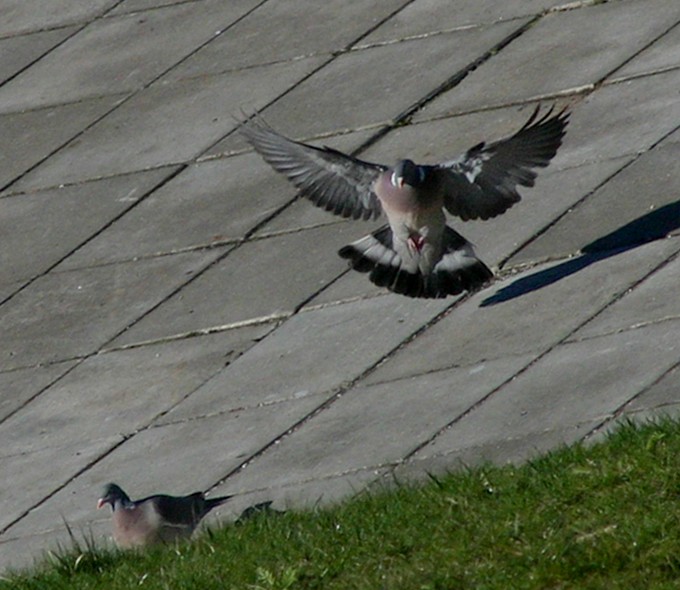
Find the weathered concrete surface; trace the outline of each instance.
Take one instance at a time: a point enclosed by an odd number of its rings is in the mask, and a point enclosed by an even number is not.
[[[156,492],[185,493],[200,489],[237,496],[208,519],[211,524],[228,520],[250,504],[271,499],[279,509],[329,503],[373,486],[482,461],[520,461],[565,442],[596,440],[625,416],[642,420],[679,412],[680,310],[676,294],[680,246],[680,177],[675,170],[680,139],[680,5],[674,0],[456,2],[429,0],[320,4],[305,0],[139,0],[50,3],[49,9],[18,0],[5,3],[0,30],[0,230],[4,246],[0,259],[0,498],[0,567],[28,565],[46,550],[70,543],[62,518],[77,532],[107,543],[108,515],[94,509],[100,486],[113,479],[137,496]],[[499,271],[496,282],[473,296],[418,302],[383,292],[335,256],[338,247],[371,231],[377,224],[344,221],[311,206],[254,154],[235,133],[236,117],[258,110],[281,131],[385,163],[407,156],[430,163],[450,159],[480,141],[497,139],[519,129],[539,98],[573,109],[569,131],[556,158],[512,210],[489,222],[451,223],[475,244],[480,256]]]

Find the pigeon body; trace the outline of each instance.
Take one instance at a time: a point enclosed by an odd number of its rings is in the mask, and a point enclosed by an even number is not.
[[[328,147],[320,148],[286,138],[256,118],[241,125],[240,131],[257,152],[276,170],[283,174],[314,204],[343,217],[370,219],[385,214],[388,223],[371,234],[340,249],[338,255],[347,259],[355,270],[368,273],[371,281],[394,292],[413,297],[436,298],[478,289],[493,276],[491,270],[477,257],[471,244],[462,236],[446,224],[445,210],[463,220],[492,218],[504,212],[521,198],[516,186],[533,186],[537,174],[534,169],[547,166],[561,144],[569,116],[565,109],[553,115],[551,109],[539,118],[538,106],[523,127],[511,137],[489,144],[478,144],[456,159],[433,165],[419,165],[408,159],[401,160],[393,167],[367,162]]]
[[[108,503],[112,509],[113,539],[120,548],[140,547],[162,542],[172,542],[177,539],[189,537],[203,518],[211,510],[227,501],[231,496],[206,499],[202,492],[196,492],[190,495],[180,497],[160,494],[133,501],[117,484],[109,483],[104,487],[104,492],[96,507],[101,508]]]

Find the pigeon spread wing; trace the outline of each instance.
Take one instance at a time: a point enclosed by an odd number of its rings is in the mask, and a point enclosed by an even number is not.
[[[433,166],[433,171],[438,177],[444,192],[444,205],[448,212],[459,217],[463,220],[492,218],[504,212],[521,198],[516,189],[518,185],[532,187],[537,175],[533,168],[547,166],[561,144],[569,116],[565,108],[553,116],[552,109],[538,119],[538,106],[523,127],[511,137],[487,145],[483,143],[477,145],[455,160]]]
[[[378,217],[382,210],[380,203],[373,189],[373,185],[379,176],[388,167],[363,161],[328,147],[320,148],[291,140],[279,134],[261,121],[256,119],[243,124],[240,128],[240,132],[255,149],[274,169],[283,174],[309,199],[318,206],[343,217],[370,219]]]

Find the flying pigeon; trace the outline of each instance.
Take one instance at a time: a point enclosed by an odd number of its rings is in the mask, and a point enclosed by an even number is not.
[[[113,511],[113,537],[116,544],[121,548],[141,547],[160,542],[171,542],[176,539],[190,536],[204,516],[211,510],[227,501],[232,496],[227,496],[207,499],[201,491],[187,496],[180,497],[158,494],[134,501],[115,483],[109,483],[104,488],[103,496],[98,500],[97,509],[110,504]]]
[[[369,273],[370,280],[377,285],[410,297],[438,298],[478,289],[494,275],[476,255],[471,244],[461,235],[447,225],[444,210],[464,221],[476,219],[486,220],[504,212],[521,198],[516,189],[518,185],[532,187],[537,174],[533,169],[547,166],[561,144],[569,116],[566,108],[553,115],[553,107],[539,117],[540,107],[536,107],[527,122],[512,136],[489,144],[479,143],[454,160],[431,165],[419,165],[408,159],[398,161],[394,167],[364,161],[326,146],[321,148],[292,140],[276,132],[258,116],[241,124],[240,133],[275,170],[283,174],[314,204],[342,217],[367,220],[385,213],[388,223],[371,234],[340,249],[338,253],[357,271]]]

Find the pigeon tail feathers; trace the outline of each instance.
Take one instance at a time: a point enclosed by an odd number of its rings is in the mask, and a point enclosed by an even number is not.
[[[475,254],[470,243],[462,236],[446,225],[443,237],[442,256],[429,274],[406,271],[403,267],[401,258],[393,248],[393,241],[391,229],[387,224],[369,235],[341,248],[338,253],[341,257],[348,259],[352,268],[360,272],[369,273],[369,279],[379,287],[385,287],[394,292],[411,297],[430,298],[441,298],[467,291],[477,290],[493,277],[493,273]]]

